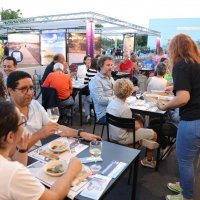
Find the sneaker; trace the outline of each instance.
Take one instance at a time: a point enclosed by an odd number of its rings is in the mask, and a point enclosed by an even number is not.
[[[157,149],[160,145],[156,142],[152,140],[144,139],[143,139],[139,141],[140,145],[149,149],[154,150],[152,149]]]
[[[90,122],[91,119],[89,114],[86,118],[86,121],[89,122]]]
[[[180,182],[177,182],[173,183],[168,183],[167,186],[170,190],[175,192],[180,193],[182,192],[182,189],[180,185]]]
[[[86,124],[90,123],[91,117],[90,119],[90,115],[86,116],[85,117],[84,123]]]
[[[179,195],[168,195],[166,196],[166,200],[184,200],[183,195],[181,194],[177,194]]]
[[[145,166],[143,167],[155,168],[156,166],[156,161],[153,160],[153,159],[150,161],[148,161],[146,157],[145,158],[141,160],[141,165]]]

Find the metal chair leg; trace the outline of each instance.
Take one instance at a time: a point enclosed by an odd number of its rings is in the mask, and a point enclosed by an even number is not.
[[[103,125],[101,134],[101,138],[102,138],[104,131],[104,125]]]

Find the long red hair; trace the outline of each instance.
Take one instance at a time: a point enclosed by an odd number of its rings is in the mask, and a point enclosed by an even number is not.
[[[171,65],[174,66],[178,61],[183,60],[187,63],[190,62],[195,63],[199,63],[200,65],[200,53],[198,48],[196,44],[189,35],[183,34],[182,33],[173,37],[171,41],[170,42],[168,49],[168,53],[170,60]]]

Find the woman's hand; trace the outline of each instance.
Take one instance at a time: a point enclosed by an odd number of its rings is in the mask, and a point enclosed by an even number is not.
[[[157,106],[159,109],[160,110],[166,111],[164,110],[166,110],[165,103],[162,101],[158,100],[157,105]]]
[[[19,142],[18,144],[17,142],[17,146],[19,150],[20,149],[24,150],[28,148],[28,145],[31,139],[32,135],[31,133],[28,133],[24,130],[23,134]]]

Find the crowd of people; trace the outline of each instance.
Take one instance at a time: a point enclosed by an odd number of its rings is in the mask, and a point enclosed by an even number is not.
[[[142,117],[135,115],[135,142],[147,148],[147,156],[141,160],[141,164],[146,167],[155,168],[156,163],[153,157],[153,151],[160,146],[164,149],[169,143],[165,136],[177,135],[176,152],[180,175],[180,182],[173,183],[169,183],[168,186],[171,190],[175,190],[180,193],[177,195],[167,195],[165,200],[192,200],[193,196],[194,176],[194,168],[193,163],[200,146],[200,105],[199,101],[200,95],[200,55],[199,50],[192,38],[184,34],[177,34],[170,42],[167,54],[164,54],[161,46],[158,50],[158,54],[155,57],[150,53],[144,64],[152,69],[153,73],[149,75],[145,89],[149,92],[153,90],[170,91],[174,93],[174,97],[170,102],[157,101],[157,105],[160,110],[168,110],[171,117],[164,122],[160,133],[156,119],[150,121],[149,127],[144,128],[144,122]],[[31,75],[23,71],[17,71],[17,61],[12,57],[8,56],[3,58],[3,63],[4,75],[0,75],[0,172],[3,174],[5,182],[0,183],[1,187],[6,189],[0,191],[0,199],[12,199],[15,195],[19,199],[63,199],[69,191],[70,185],[73,179],[81,169],[81,162],[76,158],[72,158],[65,174],[57,180],[50,189],[45,189],[40,182],[31,175],[26,168],[28,150],[35,145],[39,145],[41,140],[55,133],[55,131],[62,130],[60,137],[78,137],[80,136],[89,141],[96,139],[100,140],[100,137],[86,132],[82,130],[78,130],[56,123],[50,122],[46,110],[42,107],[38,101],[33,99],[34,91],[33,81]],[[111,56],[103,55],[93,58],[87,54],[84,58],[82,65],[78,66],[77,73],[74,74],[80,82],[84,84],[84,98],[85,118],[87,123],[90,119],[90,111],[89,105],[93,103],[97,120],[102,123],[106,123],[106,112],[115,116],[125,118],[132,118],[133,114],[130,108],[126,102],[126,99],[139,89],[138,84],[137,75],[140,73],[139,62],[135,54],[124,53],[122,61],[115,66],[115,62]],[[52,87],[56,89],[61,106],[73,105],[75,101],[70,71],[63,55],[61,54],[56,54],[51,63],[47,66],[42,79],[42,87]],[[133,136],[130,130],[122,129],[109,125],[110,135],[110,140],[125,145],[133,144]],[[131,74],[129,79],[125,78],[114,80],[111,73],[114,69]]]

